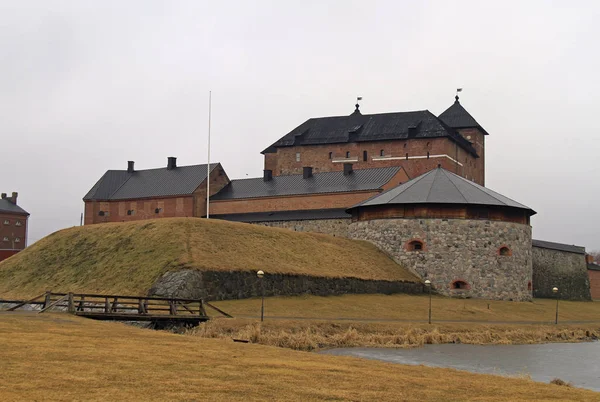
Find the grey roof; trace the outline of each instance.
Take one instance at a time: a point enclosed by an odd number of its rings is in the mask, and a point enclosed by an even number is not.
[[[436,168],[407,182],[369,199],[353,207],[359,207],[396,204],[465,204],[509,207],[523,209],[535,214],[530,208],[442,168]]]
[[[477,122],[464,108],[460,103],[458,97],[456,95],[454,104],[450,106],[447,110],[440,114],[439,119],[443,121],[447,125],[452,128],[458,129],[459,128],[479,128],[485,135],[489,135]]]
[[[226,220],[231,221],[251,223],[256,222],[294,221],[330,219],[350,219],[351,215],[346,212],[344,208],[340,209],[328,209],[306,210],[284,211],[261,212],[249,213],[211,215],[211,218]]]
[[[224,200],[292,195],[297,195],[375,190],[379,189],[390,180],[402,168],[398,167],[389,167],[385,168],[377,168],[353,170],[351,174],[344,175],[343,171],[314,173],[312,177],[304,179],[302,174],[296,175],[274,176],[269,181],[265,181],[261,178],[256,178],[233,180],[217,194],[211,197],[211,200]]]
[[[108,170],[85,196],[83,200],[119,200],[158,197],[163,197],[192,194],[207,177],[207,164],[183,166],[172,169],[162,168],[139,170],[129,173],[125,170]],[[219,163],[213,163],[210,167],[211,172]]]
[[[471,143],[427,110],[419,111],[388,113],[364,115],[359,112],[346,116],[311,118],[281,138],[262,153],[274,152],[277,147],[357,142],[388,140],[399,140],[419,138],[449,137],[473,155],[477,154]]]
[[[29,213],[19,206],[15,204],[14,204],[7,199],[0,199],[0,212],[24,215],[30,215]]]
[[[535,247],[555,250],[580,254],[585,254],[585,247],[573,245],[537,240],[533,239],[532,242],[533,247]]]
[[[588,263],[587,265],[587,269],[590,270],[596,271],[600,271],[600,265],[593,263]]]

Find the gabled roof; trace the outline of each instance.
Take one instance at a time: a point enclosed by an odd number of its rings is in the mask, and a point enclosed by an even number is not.
[[[595,263],[588,263],[587,265],[587,269],[590,270],[596,271],[600,271],[600,265],[599,265]]]
[[[344,208],[338,209],[328,209],[306,210],[280,211],[245,213],[230,214],[210,215],[211,218],[231,221],[251,223],[256,222],[296,221],[309,220],[336,219],[350,219],[351,215],[345,212]]]
[[[207,164],[177,167],[172,169],[162,168],[139,170],[130,173],[125,170],[108,170],[85,196],[82,200],[118,200],[189,195],[195,191],[207,177]],[[210,165],[210,172],[220,163],[214,163]]]
[[[579,254],[585,254],[585,247],[552,242],[532,239],[532,243],[533,247],[549,249],[560,251],[569,252]]]
[[[348,116],[343,116],[311,118],[290,132],[266,149],[262,153],[274,152],[276,148],[281,147],[303,145],[312,145],[389,140],[400,140],[418,138],[448,137],[472,154],[477,155],[471,143],[427,110],[420,111],[374,114],[364,115],[357,111]]]
[[[496,206],[516,208],[527,210],[532,216],[536,212],[528,207],[491,190],[477,184],[440,167],[439,167],[374,197],[373,197],[351,208],[362,207],[399,204],[456,204],[479,205]]]
[[[464,107],[460,104],[458,95],[457,97],[456,95],[454,104],[449,107],[449,108],[439,115],[439,119],[443,122],[450,127],[455,129],[466,128],[477,128],[482,131],[486,135],[488,135],[487,131],[481,127],[473,117],[468,113]]]
[[[304,179],[302,174],[296,175],[274,176],[270,181],[265,181],[261,178],[256,178],[233,180],[217,194],[211,197],[211,200],[224,200],[292,195],[303,195],[323,193],[330,193],[377,190],[390,181],[393,176],[402,168],[399,167],[389,167],[385,168],[377,168],[354,170],[346,176],[343,171],[314,173],[312,177]]]
[[[5,213],[17,214],[22,215],[30,215],[29,213],[19,206],[13,203],[7,199],[0,199],[0,212]]]

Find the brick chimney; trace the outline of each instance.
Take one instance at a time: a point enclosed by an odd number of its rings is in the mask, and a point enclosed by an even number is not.
[[[12,192],[12,196],[9,199],[10,202],[16,205],[17,204],[17,200],[18,194],[17,192]]]
[[[1,193],[1,199],[6,199],[7,197],[7,193]]]
[[[133,173],[134,171],[134,161],[128,161],[128,165],[127,172],[129,173]]]
[[[311,178],[313,175],[313,168],[311,167],[303,167],[303,178],[306,179]]]
[[[168,157],[167,170],[171,170],[176,168],[177,167],[176,162],[176,157]]]
[[[272,170],[264,170],[263,177],[263,181],[267,182],[272,180]]]
[[[343,174],[346,175],[350,175],[353,171],[353,164],[351,163],[344,163],[343,166]]]
[[[594,261],[594,257],[592,255],[586,254],[586,263],[588,264],[592,264]]]

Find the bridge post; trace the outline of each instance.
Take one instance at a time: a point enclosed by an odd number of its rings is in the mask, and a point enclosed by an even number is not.
[[[105,297],[105,313],[109,313],[110,311],[110,305],[108,297]]]
[[[75,311],[73,294],[74,293],[70,292],[68,294],[68,312],[70,313],[74,313]]]
[[[42,308],[43,309],[50,305],[51,301],[51,292],[50,290],[46,290],[45,295],[44,304]]]

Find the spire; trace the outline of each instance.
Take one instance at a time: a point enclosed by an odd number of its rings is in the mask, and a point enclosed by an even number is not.
[[[359,111],[360,104],[359,106],[359,101],[363,99],[361,98],[363,97],[359,96],[357,98],[357,103],[355,105],[355,111],[351,114],[361,114],[360,109]]]

